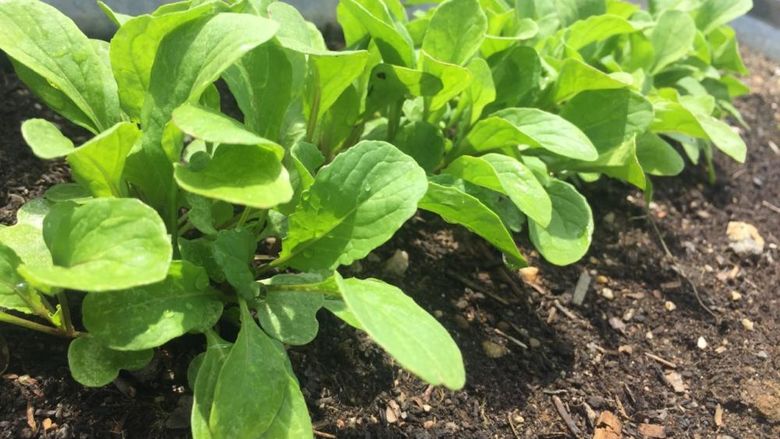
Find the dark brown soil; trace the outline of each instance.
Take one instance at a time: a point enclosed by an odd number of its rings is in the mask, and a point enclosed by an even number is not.
[[[654,425],[663,427],[667,438],[780,438],[780,332],[777,327],[780,244],[780,167],[778,106],[780,102],[780,67],[748,53],[753,93],[738,103],[752,129],[744,133],[749,145],[748,163],[741,167],[718,156],[718,184],[709,187],[703,170],[691,166],[682,177],[656,180],[656,201],[648,208],[674,258],[665,254],[657,234],[646,217],[641,194],[613,182],[602,182],[584,189],[592,203],[597,225],[593,248],[582,263],[566,268],[551,267],[532,254],[530,259],[540,270],[535,283],[525,283],[517,274],[503,272],[495,254],[470,234],[426,215],[419,216],[363,265],[359,275],[383,277],[399,286],[440,319],[462,349],[468,373],[467,387],[459,393],[430,388],[400,369],[366,339],[322,313],[320,337],[311,345],[290,351],[317,430],[326,438],[451,438],[575,437],[552,401],[557,398],[581,437],[593,437],[594,428],[587,411],[611,411],[623,424],[623,437],[640,437]],[[98,390],[81,388],[68,377],[65,341],[2,327],[12,358],[0,384],[0,437],[186,437],[186,366],[201,344],[194,336],[161,349],[154,367],[142,374],[123,375],[117,384]],[[0,222],[9,223],[21,202],[68,175],[61,164],[43,164],[28,154],[18,133],[21,120],[46,114],[9,74],[0,83],[4,103],[0,120]],[[762,257],[740,258],[728,248],[726,233],[728,221],[744,221],[755,225],[768,243]],[[398,249],[408,252],[411,266],[402,278],[383,276],[382,263]],[[582,307],[571,303],[575,284],[584,270],[594,278]],[[684,387],[676,392],[664,377],[671,372],[678,373]],[[688,280],[696,286],[703,303],[715,313],[714,318],[698,302]],[[675,270],[675,260],[687,277],[682,279]],[[743,318],[753,322],[753,331],[745,329]],[[705,349],[696,346],[700,336],[708,343]],[[732,291],[741,294],[741,300],[732,300]]]

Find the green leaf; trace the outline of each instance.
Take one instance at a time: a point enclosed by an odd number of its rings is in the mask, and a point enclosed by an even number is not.
[[[143,287],[106,294],[88,294],[84,300],[82,310],[84,324],[88,331],[104,345],[116,350],[134,351],[152,348],[162,345],[168,341],[192,331],[202,331],[214,325],[222,314],[222,303],[217,293],[209,288],[209,279],[205,270],[185,261],[175,261],[170,266],[168,276],[163,282]]]
[[[542,78],[542,64],[538,53],[533,47],[519,46],[511,49],[497,57],[490,59],[491,68],[496,91],[496,100],[487,108],[486,113],[509,107],[524,106],[530,106],[536,99],[541,90]]]
[[[0,242],[14,251],[16,255],[20,258],[23,265],[30,267],[32,266],[44,268],[49,268],[52,264],[52,259],[49,251],[43,238],[42,224],[33,224],[21,222],[14,226],[0,229]]]
[[[646,173],[658,176],[674,176],[679,174],[684,168],[685,164],[683,159],[680,155],[673,147],[660,137],[651,133],[647,133],[637,139],[637,155],[639,162]]]
[[[696,36],[696,26],[693,20],[688,13],[682,11],[672,10],[668,10],[661,14],[655,27],[650,35],[651,41],[655,49],[655,60],[652,73],[656,73],[662,70],[667,66],[683,58],[687,53],[693,49],[694,40]]]
[[[359,77],[363,74],[368,60],[368,51],[342,51],[340,52],[325,52],[310,54],[309,59],[312,71],[310,78],[306,83],[307,89],[306,93],[307,99],[305,104],[309,105],[306,109],[308,114],[316,112],[315,117],[319,120],[336,102],[342,93]],[[315,106],[310,105],[315,101]]]
[[[525,148],[541,148],[562,156],[583,160],[594,160],[597,156],[597,150],[585,134],[573,124],[556,115],[532,108],[510,108],[494,113],[489,117],[477,123],[465,138],[473,151],[477,152],[516,147]]]
[[[123,122],[101,133],[88,141],[67,156],[67,160],[75,180],[90,191],[94,197],[119,197],[127,195],[127,191],[123,175],[127,155],[140,137],[141,133],[137,126],[127,122]]]
[[[502,154],[491,153],[480,157],[462,156],[449,165],[445,172],[476,185],[507,195],[521,211],[539,223],[546,225],[550,222],[552,205],[547,193],[531,171],[516,159]]]
[[[479,49],[487,32],[487,19],[480,5],[478,0],[446,0],[435,9],[422,43],[422,50],[435,59],[451,64],[462,65],[466,64]]]
[[[445,147],[445,141],[439,129],[429,123],[421,121],[415,121],[403,126],[394,139],[394,143],[401,151],[410,156],[427,172],[432,172],[439,164],[444,157]]]
[[[258,304],[257,311],[257,317],[261,325],[269,335],[284,343],[294,345],[303,345],[309,343],[316,337],[319,327],[316,315],[319,310],[324,304],[324,294],[328,292],[329,281],[322,282],[322,277],[303,274],[278,275],[264,282],[268,291],[265,299]]]
[[[600,151],[600,155],[597,160],[590,162],[582,162],[571,164],[558,165],[557,167],[565,170],[592,173],[602,173],[611,177],[630,183],[642,190],[646,189],[647,182],[643,170],[637,156],[635,137],[631,138],[623,142]]]
[[[227,280],[238,292],[241,296],[247,299],[255,298],[259,292],[259,288],[255,281],[254,274],[251,268],[250,264],[253,259],[257,249],[256,240],[250,231],[243,229],[232,229],[219,232],[212,248],[214,258],[224,273]]]
[[[20,267],[22,274],[44,285],[93,292],[121,290],[162,281],[166,277],[172,254],[171,245],[164,225],[156,212],[139,201],[131,199],[112,199],[106,198],[91,201],[82,205],[66,203],[54,205],[43,223],[43,236],[52,256],[53,266],[27,265]]]
[[[572,58],[568,58],[563,63],[560,69],[556,85],[555,93],[554,97],[556,102],[566,101],[582,91],[590,90],[611,89],[625,88],[631,86],[633,82],[632,78],[623,73],[613,74],[608,74],[588,65],[583,62]]]
[[[697,27],[707,34],[719,27],[749,12],[753,7],[753,0],[703,0],[702,4],[696,14],[696,23]]]
[[[185,102],[194,103],[212,83],[216,81],[225,70],[249,51],[272,38],[279,26],[271,20],[247,14],[222,13],[192,21],[178,27],[164,38],[158,49],[157,59],[167,60],[153,66],[141,118],[144,129],[140,150],[128,157],[127,177],[144,199],[163,214],[168,222],[175,215],[172,197],[174,185],[171,157],[178,158],[178,151],[166,152],[161,145],[164,132],[174,110]],[[171,78],[176,78],[175,86],[171,88]]]
[[[388,64],[377,64],[371,73],[369,99],[373,108],[379,108],[396,102],[407,97],[434,96],[442,89],[442,83],[437,77],[429,73]]]
[[[228,203],[219,201],[215,201],[190,193],[184,193],[186,200],[190,207],[187,217],[194,227],[203,233],[209,235],[215,235],[217,231],[216,227],[223,225],[234,217],[233,206]]]
[[[594,226],[592,213],[586,199],[572,185],[553,178],[547,187],[553,206],[552,219],[548,227],[543,227],[529,220],[529,231],[531,240],[535,246],[546,260],[553,264],[562,266],[574,263],[585,255],[590,245]]]
[[[92,199],[92,197],[88,190],[79,184],[75,183],[64,183],[51,186],[44,194],[45,200],[55,203],[70,201],[77,203],[83,203]]]
[[[414,50],[411,38],[405,30],[402,25],[396,25],[393,18],[383,2],[379,0],[344,0],[339,2],[337,10],[339,23],[344,27],[347,46],[353,46],[357,42],[370,36],[380,51],[384,62],[407,67],[414,67]]]
[[[119,86],[119,96],[122,107],[130,116],[136,119],[140,118],[151,79],[152,71],[156,56],[163,39],[177,28],[204,16],[216,12],[218,5],[216,1],[196,6],[192,8],[160,15],[143,15],[132,18],[122,25],[111,40],[110,57],[114,75]]]
[[[275,264],[289,266],[304,271],[334,269],[340,265],[347,265],[366,256],[370,251],[388,240],[399,227],[415,213],[417,203],[428,187],[425,173],[413,160],[388,143],[375,141],[364,141],[337,156],[331,164],[321,169],[309,191],[290,218],[288,235],[282,243],[282,251]]]
[[[262,136],[275,141],[280,141],[281,126],[293,95],[293,67],[284,50],[279,45],[267,43],[251,51],[224,72],[223,76],[238,104],[244,116],[244,121],[248,128]]]
[[[71,341],[68,351],[68,363],[73,378],[82,385],[90,387],[101,387],[107,385],[117,378],[120,369],[133,370],[143,369],[153,358],[153,350],[133,351],[119,351],[113,350],[103,345],[94,337],[85,335]]]
[[[17,273],[17,267],[21,264],[21,260],[12,249],[0,243],[0,309],[7,309],[22,312],[28,314],[33,313],[28,304],[24,299],[17,291],[17,285],[24,281]]]
[[[652,104],[641,95],[626,89],[602,90],[586,91],[577,95],[566,104],[561,111],[561,116],[571,122],[584,132],[593,143],[600,153],[623,143],[647,130],[653,121],[654,114]]]
[[[47,105],[75,123],[93,132],[100,132],[116,124],[122,118],[117,91],[117,85],[100,49],[87,38],[70,19],[53,7],[42,2],[33,0],[7,0],[0,3],[0,50],[12,58],[20,76]]]
[[[271,426],[285,401],[289,380],[284,349],[275,341],[270,338],[257,326],[243,302],[241,303],[241,330],[220,371],[215,391],[209,419],[210,430],[215,438],[254,439],[265,433]]]
[[[23,123],[21,129],[22,135],[34,154],[38,157],[45,160],[58,158],[66,156],[76,149],[72,141],[63,135],[58,127],[49,121],[42,119],[29,119]]]
[[[173,122],[179,129],[195,138],[201,139],[207,142],[226,144],[248,145],[269,144],[273,143],[249,130],[241,123],[217,111],[190,104],[184,104],[176,109],[172,114]]]
[[[566,40],[567,46],[574,50],[579,50],[594,42],[602,41],[617,35],[633,33],[637,30],[633,24],[624,18],[614,15],[600,15],[598,16],[592,16],[584,20],[576,22],[568,28]]]
[[[213,402],[215,390],[218,382],[220,372],[230,352],[233,345],[222,339],[212,331],[206,331],[207,349],[198,370],[192,387],[193,393],[193,405],[191,415],[191,430],[194,439],[213,439],[209,425],[209,420]]]
[[[472,81],[471,72],[466,68],[453,64],[442,62],[432,57],[424,51],[421,51],[421,66],[422,70],[437,77],[441,81],[442,89],[431,98],[428,98],[429,104],[429,111],[435,111],[445,106],[449,101],[457,96],[469,87]]]
[[[454,186],[450,186],[431,181],[426,194],[419,203],[419,208],[436,213],[449,223],[460,224],[483,238],[504,253],[512,266],[524,266],[528,264],[520,253],[511,235],[504,225],[500,217],[478,199]]]
[[[725,26],[721,26],[710,33],[707,37],[710,46],[712,47],[713,55],[712,63],[714,67],[731,71],[743,75],[747,75],[748,71],[742,59],[740,50],[735,31],[731,27]]]
[[[474,58],[466,65],[467,69],[471,72],[473,80],[459,103],[459,108],[465,112],[464,117],[470,127],[479,120],[487,106],[496,100],[496,88],[491,70],[489,65],[483,58]]]
[[[583,20],[591,16],[606,14],[606,2],[603,0],[554,0],[559,15],[563,24],[569,25],[579,20]]]
[[[432,385],[443,385],[454,390],[462,388],[465,382],[465,374],[461,353],[452,338],[436,319],[431,316],[398,288],[375,279],[338,279],[341,287],[342,298],[365,332],[404,367]]]

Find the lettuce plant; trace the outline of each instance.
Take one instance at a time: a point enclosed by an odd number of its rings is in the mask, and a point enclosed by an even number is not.
[[[337,269],[355,263],[389,239],[420,208],[471,230],[501,251],[509,267],[526,263],[511,234],[526,229],[533,246],[551,263],[563,265],[578,261],[589,249],[594,225],[590,207],[577,186],[607,175],[652,193],[651,176],[677,175],[685,163],[670,141],[678,142],[694,163],[702,154],[710,165],[714,147],[742,162],[746,144],[720,117],[740,118],[730,101],[747,90],[736,76],[745,72],[734,35],[726,23],[751,8],[750,0],[653,0],[649,13],[621,0],[446,0],[409,18],[400,0],[342,0],[337,9],[347,48],[338,52],[328,50],[320,33],[291,6],[270,0],[188,0],[163,6],[151,14],[130,18],[100,4],[119,29],[110,43],[87,39],[68,18],[38,0],[0,0],[0,49],[9,56],[19,77],[52,109],[94,136],[78,147],[51,122],[35,118],[24,123],[21,132],[35,154],[44,159],[65,159],[75,182],[56,186],[19,209],[16,225],[0,229],[0,321],[72,338],[68,358],[74,378],[89,387],[109,384],[121,369],[140,369],[152,359],[153,349],[188,333],[204,334],[207,348],[190,366],[190,383],[195,396],[191,425],[195,437],[311,437],[311,422],[284,346],[310,343],[318,331],[317,313],[324,309],[368,335],[404,367],[431,384],[460,389],[466,380],[461,355],[448,333],[404,292],[377,279],[342,278]],[[238,105],[240,117],[226,115],[216,83],[223,83]],[[71,317],[68,299],[83,296],[80,319]],[[225,325],[238,326],[238,337],[225,340]]]

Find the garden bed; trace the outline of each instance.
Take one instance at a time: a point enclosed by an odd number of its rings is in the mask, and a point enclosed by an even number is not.
[[[322,437],[422,438],[455,437],[461,438],[572,437],[576,428],[584,438],[594,435],[587,410],[611,412],[623,425],[624,437],[641,437],[663,425],[667,437],[780,437],[780,424],[780,332],[777,327],[780,245],[780,162],[778,116],[780,101],[780,68],[757,55],[746,54],[753,93],[737,103],[751,129],[744,133],[750,149],[746,166],[717,159],[719,183],[709,187],[704,172],[691,166],[680,178],[656,179],[656,201],[649,209],[662,235],[687,277],[678,276],[652,225],[646,219],[641,195],[616,182],[602,182],[584,189],[593,206],[596,229],[592,248],[582,263],[563,269],[547,265],[537,256],[530,261],[541,270],[530,284],[503,270],[496,254],[467,232],[424,214],[413,219],[358,272],[359,277],[381,276],[406,290],[450,330],[464,355],[468,376],[466,388],[458,393],[432,389],[395,365],[368,340],[322,312],[320,336],[310,345],[289,352],[315,425]],[[201,337],[185,338],[160,350],[152,366],[139,374],[123,374],[113,386],[89,390],[73,382],[67,367],[67,341],[3,326],[1,334],[10,349],[10,362],[0,381],[0,437],[187,437],[190,398],[186,383],[186,366],[202,347]],[[16,208],[54,183],[68,179],[63,163],[42,163],[28,151],[18,131],[22,121],[35,116],[63,121],[43,109],[11,74],[0,79],[0,95],[5,103],[0,113],[0,223],[11,224]],[[726,234],[728,221],[744,221],[755,225],[768,243],[762,257],[740,258],[729,249]],[[408,252],[410,267],[404,275],[395,277],[382,272],[386,262],[398,249]],[[583,270],[590,272],[592,282],[582,307],[571,303],[572,294]],[[698,302],[687,280],[695,284],[703,302],[717,317],[711,316]],[[78,142],[83,133],[69,128],[66,134]],[[708,346],[697,347],[701,336]]]

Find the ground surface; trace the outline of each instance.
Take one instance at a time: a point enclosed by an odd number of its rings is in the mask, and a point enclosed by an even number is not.
[[[360,276],[381,276],[398,285],[439,318],[462,348],[468,373],[467,387],[458,393],[432,389],[399,369],[366,339],[323,314],[320,336],[309,346],[290,351],[317,429],[326,438],[451,438],[576,437],[593,437],[592,415],[607,412],[622,424],[623,437],[736,438],[780,438],[780,331],[777,326],[780,277],[780,161],[778,119],[780,100],[780,68],[756,56],[748,56],[754,93],[738,103],[752,129],[744,133],[751,152],[744,168],[718,157],[719,184],[707,186],[704,172],[691,166],[682,177],[656,181],[657,196],[649,211],[675,258],[667,256],[646,216],[640,194],[608,181],[585,189],[592,203],[597,226],[592,250],[581,264],[563,269],[547,265],[531,254],[531,260],[540,270],[536,278],[503,272],[493,252],[468,233],[424,215],[415,219],[363,266]],[[161,349],[153,366],[142,374],[124,375],[114,386],[86,390],[72,381],[67,370],[66,341],[2,327],[0,331],[10,350],[10,364],[0,380],[0,438],[186,437],[187,410],[186,365],[202,346],[199,338],[186,339]],[[0,222],[11,223],[20,204],[68,175],[62,164],[43,164],[28,153],[18,132],[21,120],[47,114],[10,75],[0,81]],[[734,220],[753,223],[766,240],[764,255],[742,259],[727,248],[726,225]],[[408,252],[411,268],[401,277],[382,275],[383,262],[399,249]],[[574,287],[584,270],[593,278],[583,305],[571,304]],[[688,282],[695,284],[703,303],[716,315],[712,317],[698,302]],[[687,275],[687,280],[677,275],[675,264]],[[754,329],[748,330],[742,320],[749,319]],[[70,136],[84,136],[79,130],[69,131]],[[697,347],[701,336],[707,346]]]

